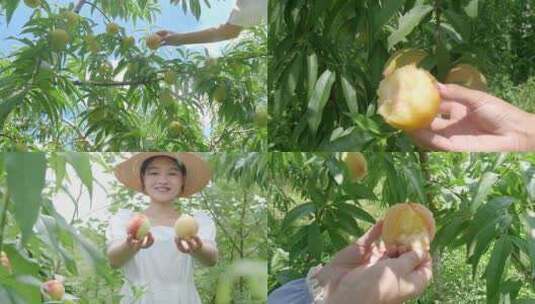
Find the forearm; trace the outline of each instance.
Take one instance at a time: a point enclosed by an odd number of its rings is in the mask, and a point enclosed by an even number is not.
[[[193,257],[197,259],[200,263],[206,266],[213,266],[217,263],[218,257],[218,251],[216,247],[211,244],[204,243],[202,247],[193,253],[192,254]]]
[[[107,254],[110,264],[113,268],[117,268],[121,267],[136,254],[139,250],[131,248],[127,245],[126,241],[122,241],[112,245],[109,247]]]
[[[167,44],[174,45],[184,45],[206,43],[222,41],[234,38],[238,36],[241,31],[241,27],[230,24],[225,24],[218,27],[215,27],[195,32],[187,33],[178,33],[171,36],[167,39]]]

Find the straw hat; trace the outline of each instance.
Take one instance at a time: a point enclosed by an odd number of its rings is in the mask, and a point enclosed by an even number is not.
[[[181,197],[187,197],[202,190],[207,184],[211,178],[212,172],[206,161],[196,154],[188,152],[145,152],[141,153],[138,153],[117,165],[114,171],[117,179],[127,187],[136,191],[144,193],[140,173],[141,167],[144,161],[152,157],[159,156],[167,156],[179,160],[186,168],[186,177],[183,191],[178,195]]]

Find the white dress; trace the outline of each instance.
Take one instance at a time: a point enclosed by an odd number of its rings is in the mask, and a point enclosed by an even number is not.
[[[258,25],[263,22],[267,22],[267,0],[237,0],[234,8],[231,13],[228,23],[246,28]]]
[[[174,240],[175,233],[173,227],[167,226],[152,226],[151,232],[155,240],[152,246],[147,249],[142,249],[122,267],[126,280],[121,290],[120,294],[124,296],[120,303],[125,304],[202,304],[194,283],[193,276],[194,269],[193,264],[194,258],[187,254],[181,253],[176,247]],[[107,244],[108,248],[113,242],[126,239],[126,227],[130,218],[135,214],[131,210],[121,209],[111,219],[106,232]],[[199,238],[205,243],[210,243],[216,246],[215,238],[216,232],[214,222],[207,214],[199,212],[192,214],[199,224]],[[135,299],[133,295],[134,289],[143,289],[144,293],[139,299]]]

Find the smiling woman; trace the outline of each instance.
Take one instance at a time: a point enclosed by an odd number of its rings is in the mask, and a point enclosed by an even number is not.
[[[193,280],[193,261],[196,260],[206,266],[212,266],[216,264],[218,257],[217,245],[215,241],[215,226],[211,218],[203,213],[194,213],[191,221],[198,225],[199,229],[196,235],[186,238],[176,237],[174,223],[181,217],[181,212],[174,209],[173,202],[180,197],[188,197],[204,188],[211,178],[211,170],[203,159],[192,153],[159,153],[138,153],[117,166],[115,172],[117,179],[128,188],[146,194],[150,200],[149,206],[139,216],[130,210],[122,209],[113,217],[107,230],[108,260],[113,267],[122,269],[127,280],[121,289],[122,303],[133,303],[136,298],[140,300],[135,303],[148,304],[182,303],[201,304],[200,298]],[[135,236],[139,234],[129,226],[134,224],[148,228],[149,232],[139,239]],[[146,289],[141,299],[135,297],[135,288]],[[132,220],[139,219],[138,223],[129,224]]]

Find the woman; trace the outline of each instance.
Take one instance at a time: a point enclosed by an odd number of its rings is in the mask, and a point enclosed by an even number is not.
[[[193,32],[185,33],[177,33],[165,30],[156,33],[162,38],[162,45],[184,45],[217,42],[232,39],[238,37],[241,31],[246,28],[258,25],[263,21],[267,23],[267,0],[237,0],[234,8],[227,22],[222,25]]]
[[[123,297],[121,303],[160,304],[200,304],[201,302],[193,280],[193,261],[195,260],[206,266],[216,265],[218,252],[215,240],[215,224],[206,214],[200,213],[193,214],[199,225],[199,234],[188,241],[175,236],[174,223],[180,215],[180,210],[174,210],[173,203],[178,197],[187,197],[203,189],[210,180],[211,170],[203,159],[192,153],[165,153],[153,152],[136,154],[116,167],[115,174],[118,180],[127,187],[147,195],[150,200],[149,206],[141,212],[151,221],[150,233],[142,240],[136,240],[133,234],[127,234],[128,223],[135,214],[132,210],[120,210],[111,220],[106,233],[108,250],[107,255],[112,267],[123,269],[126,281],[121,290]],[[140,297],[134,295],[138,295],[140,288],[144,291]]]

